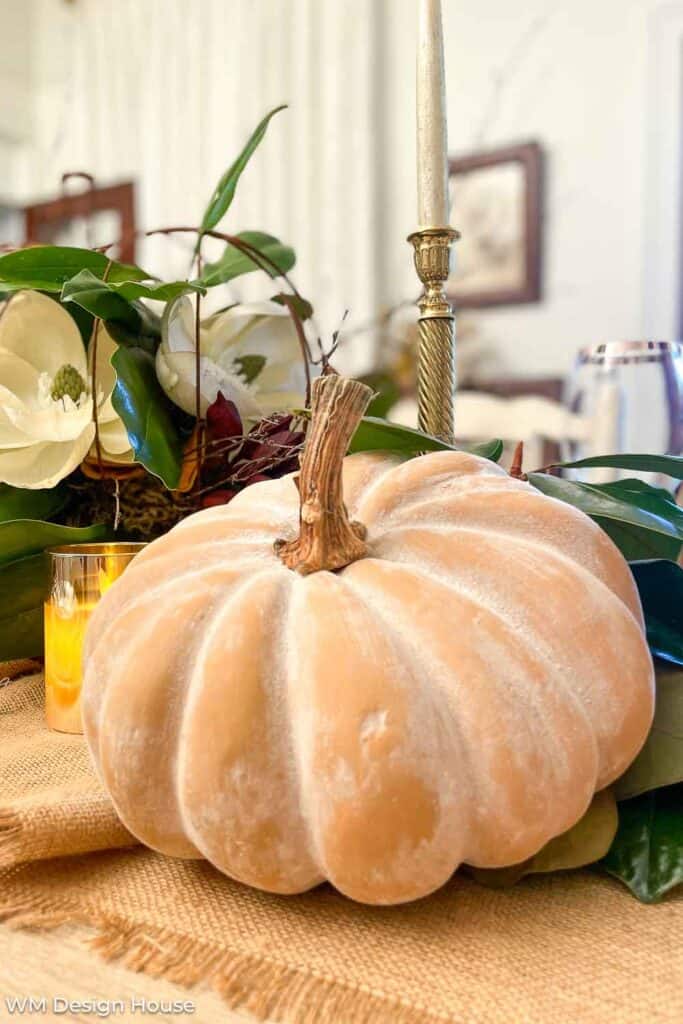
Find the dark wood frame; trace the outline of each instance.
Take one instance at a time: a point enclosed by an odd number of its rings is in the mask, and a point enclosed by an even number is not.
[[[30,205],[24,208],[26,245],[46,243],[45,230],[52,227],[56,230],[59,223],[81,217],[86,218],[94,213],[105,211],[113,211],[118,213],[121,219],[119,238],[110,240],[119,242],[119,253],[118,258],[125,262],[135,262],[135,191],[133,182],[125,182],[105,187],[93,187],[76,194],[65,194],[55,199]]]
[[[467,296],[451,297],[460,309],[527,303],[539,301],[542,295],[542,221],[544,165],[543,151],[539,143],[532,141],[449,160],[449,176],[465,174],[477,170],[517,161],[522,165],[525,177],[524,220],[525,235],[524,242],[525,279],[522,287],[495,291],[475,292]]]

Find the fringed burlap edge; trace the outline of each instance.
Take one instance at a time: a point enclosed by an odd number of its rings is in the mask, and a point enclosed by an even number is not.
[[[424,1006],[405,1002],[361,986],[353,986],[339,979],[278,961],[274,957],[228,949],[219,951],[171,929],[137,924],[82,908],[56,897],[37,896],[32,899],[14,900],[0,893],[0,921],[13,928],[51,930],[61,926],[79,924],[95,929],[97,934],[87,944],[105,960],[189,988],[199,983],[207,984],[222,997],[230,1009],[249,1013],[260,1020],[295,1021],[299,1024],[320,1024],[324,1021],[352,1024],[424,1024],[428,1022],[453,1022],[452,1016],[439,1014]]]

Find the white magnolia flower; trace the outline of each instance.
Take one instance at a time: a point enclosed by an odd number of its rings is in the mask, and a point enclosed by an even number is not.
[[[93,446],[95,434],[90,367],[79,331],[74,321],[57,302],[38,292],[19,292],[0,307],[0,481],[23,489],[52,488],[80,464]],[[117,345],[101,326],[97,341],[97,405],[101,453],[103,458],[112,462],[131,462],[133,455],[125,427],[112,406],[111,396],[117,377],[110,361]]]
[[[200,405],[202,415],[215,400],[219,391],[236,405],[243,419],[258,419],[273,412],[301,406],[304,402],[306,377],[299,339],[288,311],[276,303],[264,302],[234,306],[202,321],[200,329]],[[166,394],[184,411],[193,415],[196,410],[195,317],[191,301],[185,296],[167,306],[162,323],[162,340],[156,355],[157,376]],[[316,367],[310,366],[312,376],[316,374]]]

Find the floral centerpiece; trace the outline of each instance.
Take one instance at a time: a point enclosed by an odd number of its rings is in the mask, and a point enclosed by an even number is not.
[[[333,370],[329,361],[338,339],[326,351],[317,334],[311,304],[299,294],[289,275],[296,256],[290,247],[263,231],[226,234],[217,229],[233,199],[237,183],[276,111],[263,118],[245,147],[220,180],[198,227],[160,229],[196,235],[192,273],[186,280],[161,281],[139,266],[121,264],[104,251],[41,245],[0,256],[0,582],[0,660],[40,653],[46,546],[107,538],[151,540],[197,509],[228,502],[249,484],[296,471],[307,428],[312,379]],[[630,562],[644,608],[650,646],[662,666],[655,723],[643,752],[613,790],[620,802],[618,817],[612,793],[599,794],[584,819],[527,863],[499,872],[476,872],[484,883],[506,884],[526,873],[572,867],[602,858],[605,868],[623,879],[642,900],[656,900],[683,878],[683,571],[677,563],[683,541],[683,514],[667,492],[634,478],[597,486],[557,477],[551,467],[525,474],[520,453],[511,471],[545,494],[578,507],[600,524]],[[373,415],[372,407],[355,428],[349,451],[391,450],[406,457],[451,447],[448,443]],[[229,305],[205,316],[202,304],[210,291],[257,270],[271,283],[262,303]],[[683,478],[683,459],[674,456],[629,454],[594,458],[566,466],[611,466]],[[225,244],[219,259],[205,263],[201,244],[209,236]],[[479,455],[497,462],[503,448],[499,441],[476,447]]]

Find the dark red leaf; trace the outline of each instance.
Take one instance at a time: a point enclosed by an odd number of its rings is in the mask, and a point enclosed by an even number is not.
[[[217,489],[203,496],[201,500],[201,504],[202,508],[206,508],[226,504],[238,493],[238,489]]]
[[[219,391],[215,400],[207,409],[206,418],[210,439],[215,441],[222,440],[238,436],[243,433],[243,427],[239,412],[234,402],[225,398],[223,394]]]

